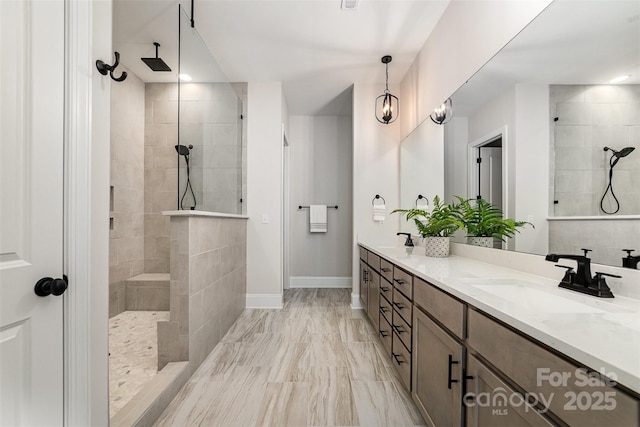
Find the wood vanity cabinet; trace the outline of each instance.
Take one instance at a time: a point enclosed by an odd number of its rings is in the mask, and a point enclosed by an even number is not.
[[[640,427],[640,398],[612,384],[591,385],[577,385],[576,371],[594,373],[522,332],[494,318],[367,250],[360,248],[361,301],[392,363],[397,369],[402,383],[410,393],[429,426],[506,427],[564,425],[583,426]],[[572,375],[564,384],[550,386],[550,380],[539,381],[539,368],[549,373]],[[536,408],[521,401],[526,395]],[[534,396],[545,396],[536,402]]]
[[[412,396],[428,425],[437,426],[461,426],[463,417],[462,396],[462,376],[465,352],[464,346],[452,337],[419,309],[414,310],[413,334],[414,338],[412,367],[413,371]]]
[[[500,372],[502,377],[522,390],[531,395],[544,397],[548,404],[548,416],[555,417],[572,426],[614,426],[635,427],[640,426],[640,400],[605,382],[605,378],[598,373],[593,373],[595,382],[586,381],[587,373],[592,371],[571,361],[538,343],[529,337],[476,310],[469,309],[467,346],[471,354],[478,354]]]
[[[370,267],[368,277],[368,306],[367,313],[376,331],[379,330],[380,295],[380,274],[374,269]]]
[[[359,296],[361,304],[365,311],[366,312],[368,308],[368,283],[369,269],[367,264],[361,258],[360,263],[360,289]]]

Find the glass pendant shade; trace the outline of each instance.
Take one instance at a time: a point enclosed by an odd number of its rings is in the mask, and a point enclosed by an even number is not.
[[[376,98],[375,112],[376,118],[380,123],[387,124],[392,123],[397,119],[399,111],[399,105],[398,98],[390,93],[388,87],[388,64],[392,59],[390,55],[386,55],[381,58],[381,62],[385,64],[386,68],[386,72],[385,89],[384,93]]]

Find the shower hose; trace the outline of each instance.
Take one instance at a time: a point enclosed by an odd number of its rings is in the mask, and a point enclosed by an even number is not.
[[[612,162],[614,156],[612,156],[609,161],[610,165],[609,172],[609,181],[605,191],[601,199],[600,203],[600,207],[603,212],[607,214],[613,214],[617,213],[620,209],[620,205],[619,201],[616,196],[612,184],[613,172],[613,168],[615,163]],[[613,199],[615,203],[615,211],[607,211],[604,206],[604,202],[606,197],[608,192],[610,192]]]
[[[192,207],[190,207],[190,210],[194,210],[197,204],[197,201],[190,180],[190,168],[188,159],[188,155],[186,156],[185,157],[186,163],[187,177],[187,181],[184,192],[181,198],[180,203],[180,207],[183,211],[184,209],[184,199],[188,192],[190,191],[194,202]]]

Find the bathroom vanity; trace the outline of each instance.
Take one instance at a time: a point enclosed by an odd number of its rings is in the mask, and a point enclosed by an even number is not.
[[[419,408],[428,425],[443,426],[527,426],[550,425],[601,426],[640,426],[640,300],[623,297],[605,301],[558,288],[554,280],[458,256],[431,258],[422,255],[425,248],[381,247],[360,242],[360,294],[361,302],[402,382]]]

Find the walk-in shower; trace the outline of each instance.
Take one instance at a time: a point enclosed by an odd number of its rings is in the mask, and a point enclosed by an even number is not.
[[[609,160],[608,184],[600,201],[600,209],[607,214],[616,214],[620,209],[620,203],[614,192],[613,185],[613,176],[614,168],[621,158],[626,157],[634,151],[635,147],[626,147],[618,151],[608,147],[604,147],[605,152],[609,151],[613,152]],[[609,194],[613,200],[613,205],[608,207],[612,208],[609,211],[605,205],[605,199],[607,198],[607,194]]]

